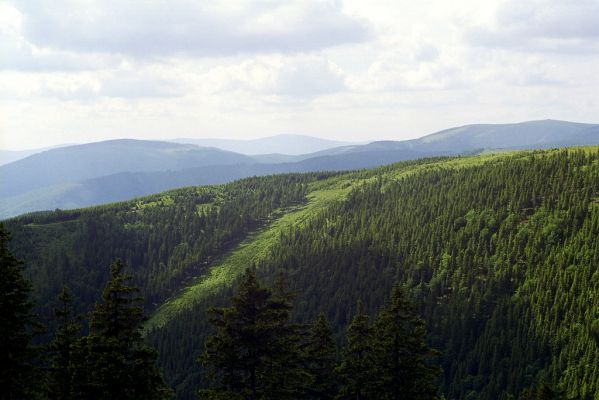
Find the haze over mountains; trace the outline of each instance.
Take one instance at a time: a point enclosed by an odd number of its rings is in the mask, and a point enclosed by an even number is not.
[[[52,146],[47,147],[23,150],[4,150],[0,149],[0,166],[11,163],[18,160],[23,159],[32,155],[45,151],[57,148],[73,145],[74,144],[64,144],[60,145]]]
[[[236,153],[212,147],[200,147],[194,144],[123,139],[65,147],[42,152],[0,167],[0,219],[27,212],[53,209],[75,208],[128,199],[182,186],[222,183],[245,177],[280,173],[369,168],[404,160],[433,156],[441,156],[480,152],[487,150],[529,149],[581,145],[599,144],[599,125],[550,120],[509,124],[488,124],[470,125],[449,129],[417,139],[404,141],[380,141],[360,145],[292,135],[284,135],[247,141],[204,139],[179,139],[196,143],[218,145],[227,150],[238,149]],[[297,154],[310,149],[319,151],[304,154]],[[264,154],[256,154],[262,148]]]
[[[250,155],[280,154],[291,155],[301,155],[320,151],[335,147],[358,144],[356,143],[330,140],[304,135],[283,134],[264,138],[245,140],[223,139],[211,138],[203,139],[183,138],[171,140],[174,142],[192,144],[205,147],[215,147],[224,150]]]
[[[0,193],[2,197],[17,195],[46,186],[74,182],[127,171],[132,172],[163,170],[178,170],[187,168],[218,164],[223,165],[253,162],[252,158],[239,154],[215,149],[175,143],[122,139],[65,147],[43,152],[1,167],[0,174],[3,183]]]

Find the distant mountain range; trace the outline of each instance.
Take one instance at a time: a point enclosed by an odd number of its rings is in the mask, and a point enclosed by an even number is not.
[[[358,144],[356,143],[330,140],[303,135],[283,134],[264,138],[246,140],[220,139],[213,138],[203,139],[183,138],[170,140],[179,143],[193,144],[205,147],[215,147],[224,150],[250,155],[280,154],[285,155],[300,155],[312,153],[336,147]]]
[[[323,147],[339,142],[289,135],[246,141],[222,141],[221,146],[230,149],[245,142],[244,153],[252,152],[261,147],[265,154],[248,155],[211,147],[200,147],[194,144],[123,139],[58,148],[33,155],[0,167],[0,219],[27,212],[59,208],[67,209],[124,200],[182,186],[216,184],[246,177],[279,173],[370,168],[399,161],[424,157],[477,153],[490,150],[529,149],[599,144],[599,125],[550,120],[499,125],[470,125],[446,130],[417,139],[404,141],[379,141],[362,145],[354,144],[322,149],[308,154],[293,154],[301,149]],[[306,146],[301,148],[300,140],[306,140]],[[267,153],[278,151],[285,154]]]
[[[0,166],[22,159],[34,154],[53,149],[73,145],[71,144],[64,144],[60,145],[46,147],[33,149],[23,150],[0,150]]]
[[[18,195],[49,186],[79,182],[83,180],[124,172],[160,171],[179,170],[194,167],[213,165],[224,165],[250,163],[256,162],[248,156],[213,148],[202,148],[198,146],[164,142],[121,139],[59,148],[32,155],[26,158],[0,167],[0,198]]]

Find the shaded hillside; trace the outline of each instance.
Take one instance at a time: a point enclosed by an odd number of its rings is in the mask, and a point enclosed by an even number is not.
[[[599,148],[512,153],[462,158],[411,161],[366,171],[333,175],[288,175],[244,180],[223,186],[183,189],[140,200],[74,212],[49,213],[10,220],[7,226],[15,238],[12,244],[16,253],[27,259],[40,304],[48,305],[64,281],[76,289],[81,310],[89,308],[102,283],[108,262],[118,256],[130,263],[151,309],[163,302],[147,325],[148,339],[159,349],[167,377],[181,399],[191,398],[199,384],[200,367],[196,361],[208,331],[205,310],[225,303],[243,268],[254,263],[267,282],[282,272],[299,295],[295,302],[295,319],[303,321],[311,320],[323,309],[339,337],[355,312],[356,299],[362,299],[370,312],[378,308],[395,280],[405,284],[427,322],[430,343],[442,350],[443,388],[449,399],[501,399],[545,380],[582,399],[594,399],[599,393],[599,307],[593,299],[599,295],[599,200]]]
[[[276,173],[351,170],[375,167],[401,161],[425,157],[480,153],[486,150],[497,150],[599,144],[599,125],[547,120],[497,125],[471,125],[447,130],[418,139],[405,141],[380,141],[362,145],[341,146],[303,155],[266,154],[250,156],[213,149],[173,143],[121,140],[74,146],[35,155],[27,159],[0,167],[0,219],[33,211],[76,208],[129,199],[164,190],[190,185],[223,183],[250,176],[262,176]],[[276,143],[293,147],[294,151],[301,149],[302,136],[282,135]],[[270,148],[266,145],[262,151],[267,152]],[[312,137],[305,144],[313,144]]]
[[[3,165],[8,164],[41,152],[53,149],[73,145],[71,144],[63,144],[59,145],[41,148],[25,150],[0,150],[0,166]]]
[[[251,158],[241,155],[220,150],[173,143],[133,140],[124,139],[64,147],[46,151],[0,167],[0,180],[3,184],[0,188],[0,197],[4,198],[18,195],[50,186],[71,183],[121,172],[127,172],[180,170],[186,168],[214,165],[253,163]]]
[[[148,309],[152,308],[173,294],[186,280],[205,271],[211,261],[288,208],[304,202],[308,183],[328,175],[307,175],[284,175],[267,178],[244,180],[221,186],[198,187],[171,191],[133,201],[86,209],[32,214],[7,221],[6,226],[13,236],[14,251],[20,257],[27,259],[30,274],[37,288],[36,294],[45,320],[50,314],[53,301],[64,283],[69,283],[78,299],[78,310],[88,311],[94,304],[107,277],[107,264],[119,257],[133,269],[136,283],[142,287]]]
[[[160,349],[171,380],[186,399],[192,381],[197,386],[199,370],[194,358],[200,353],[206,328],[203,310],[226,299],[227,288],[218,293],[217,287],[231,281],[246,263],[256,262],[266,278],[285,272],[293,289],[300,291],[296,304],[297,319],[310,320],[322,309],[339,332],[349,323],[358,297],[372,310],[378,308],[393,281],[406,282],[427,321],[432,343],[443,351],[444,389],[449,399],[503,399],[541,381],[554,382],[571,394],[590,400],[599,394],[598,305],[591,300],[599,294],[599,250],[596,239],[599,234],[599,149],[593,151],[534,153],[418,164],[400,164],[349,178],[338,177],[314,192],[308,216],[299,211],[252,241],[213,268],[214,273],[159,310],[149,325],[151,341]],[[197,332],[185,348],[174,346],[178,332]],[[328,206],[318,206],[317,199],[329,197]]]

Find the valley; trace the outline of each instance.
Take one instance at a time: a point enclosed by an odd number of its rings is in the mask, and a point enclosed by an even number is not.
[[[203,384],[198,362],[208,330],[207,309],[225,305],[245,268],[254,266],[262,280],[272,283],[282,273],[296,295],[292,319],[306,323],[324,311],[340,344],[359,298],[371,314],[379,308],[394,282],[402,282],[426,322],[430,343],[441,351],[442,378],[439,384],[448,399],[504,399],[542,381],[559,387],[578,398],[589,399],[598,394],[599,310],[592,297],[599,292],[597,240],[599,233],[599,147],[493,153],[479,156],[419,159],[362,171],[279,175],[241,180],[221,186],[184,188],[132,201],[79,210],[32,214],[4,221],[14,238],[11,245],[17,256],[25,258],[41,316],[47,315],[64,281],[73,289],[79,311],[90,310],[106,276],[106,266],[117,257],[125,261],[142,291],[150,318],[145,327],[146,340],[158,349],[167,381],[181,399],[193,398],[194,391]]]

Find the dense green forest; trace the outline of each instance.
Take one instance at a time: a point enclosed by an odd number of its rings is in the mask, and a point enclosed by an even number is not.
[[[156,348],[167,381],[181,399],[193,398],[198,388],[207,388],[204,366],[197,359],[205,352],[204,341],[216,333],[208,309],[231,307],[231,297],[246,267],[255,266],[260,279],[272,286],[282,276],[295,296],[288,317],[296,324],[312,323],[322,312],[338,345],[348,349],[351,342],[346,333],[357,315],[375,317],[398,282],[423,319],[428,333],[428,345],[439,350],[442,373],[437,383],[447,399],[489,399],[528,398],[550,386],[568,398],[599,400],[599,161],[599,147],[588,148],[509,153],[474,157],[428,159],[402,163],[372,170],[335,174],[285,175],[248,179],[221,186],[181,189],[133,201],[88,209],[29,215],[6,221],[6,229],[12,233],[11,251],[26,261],[26,275],[32,280],[37,310],[46,324],[53,326],[52,309],[65,282],[73,289],[77,311],[92,310],[110,273],[105,267],[118,257],[129,264],[152,317],[146,324],[146,340]],[[364,305],[358,313],[358,299]]]
[[[151,310],[173,294],[194,276],[202,274],[213,259],[233,247],[246,236],[280,214],[304,201],[308,182],[326,178],[328,174],[310,174],[306,175],[286,175],[249,179],[224,185],[175,190],[129,202],[78,210],[30,214],[7,221],[6,225],[13,238],[11,245],[17,256],[27,261],[29,276],[33,278],[36,288],[35,295],[38,304],[46,305],[39,312],[50,319],[53,304],[64,283],[68,283],[77,299],[77,310],[82,312],[91,310],[108,276],[106,266],[116,259],[121,259],[132,268],[135,284],[142,288],[146,310]]]

